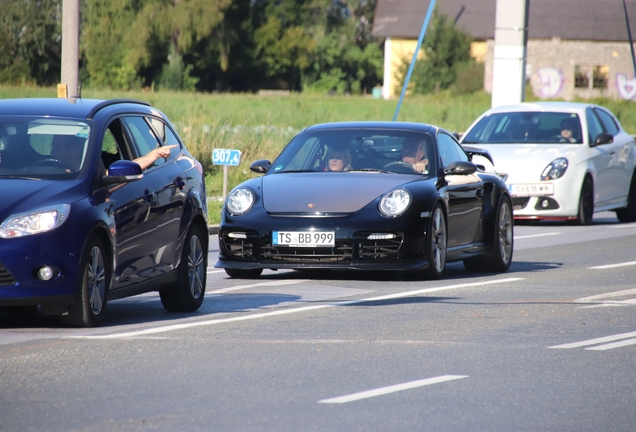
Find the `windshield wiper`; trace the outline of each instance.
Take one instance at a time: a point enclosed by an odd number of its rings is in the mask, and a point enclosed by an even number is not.
[[[361,168],[357,169],[351,169],[350,172],[368,172],[387,173],[392,173],[392,172],[377,168]]]
[[[319,171],[311,170],[288,170],[284,171],[278,171],[274,172],[275,174],[290,173],[296,173],[313,172],[317,172]]]

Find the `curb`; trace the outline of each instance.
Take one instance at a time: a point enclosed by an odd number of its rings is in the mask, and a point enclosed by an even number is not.
[[[208,231],[209,235],[214,235],[218,234],[218,231],[219,225],[208,225]]]

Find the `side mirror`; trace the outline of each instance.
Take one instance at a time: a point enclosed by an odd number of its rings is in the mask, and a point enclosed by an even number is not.
[[[444,171],[445,174],[450,175],[469,175],[475,173],[477,170],[477,166],[471,162],[461,161],[456,161],[449,164]]]
[[[593,143],[593,146],[608,144],[613,142],[613,136],[609,134],[605,133],[599,133],[596,137]]]
[[[108,185],[120,183],[126,183],[139,180],[144,176],[140,165],[135,162],[124,160],[119,160],[110,165],[107,176],[103,176],[103,184]]]
[[[485,158],[491,162],[494,166],[494,161],[492,157],[488,151],[487,150],[476,147],[464,145],[462,145],[462,147],[465,151],[471,158],[471,161],[473,156],[481,156]]]
[[[250,166],[250,170],[256,173],[262,174],[266,173],[269,168],[270,166],[271,168],[271,162],[268,160],[260,160],[253,162]]]

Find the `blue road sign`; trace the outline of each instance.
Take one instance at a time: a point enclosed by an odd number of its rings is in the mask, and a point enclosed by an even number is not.
[[[216,165],[224,165],[237,166],[240,164],[241,154],[240,150],[232,149],[213,149],[212,158],[212,163]]]

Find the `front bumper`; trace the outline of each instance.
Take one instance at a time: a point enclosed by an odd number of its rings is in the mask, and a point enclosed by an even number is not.
[[[426,269],[430,263],[425,255],[426,219],[418,215],[373,220],[358,216],[311,218],[281,217],[272,217],[265,215],[255,224],[239,223],[237,218],[229,223],[221,223],[219,230],[219,259],[214,266],[218,268],[253,269],[322,269],[377,270],[417,270]],[[272,245],[272,231],[334,231],[336,244],[332,247],[279,247]],[[385,234],[393,237],[382,239],[370,239],[371,234]],[[230,234],[236,235],[240,233],[246,238],[231,238]],[[244,222],[255,221],[252,217]]]

